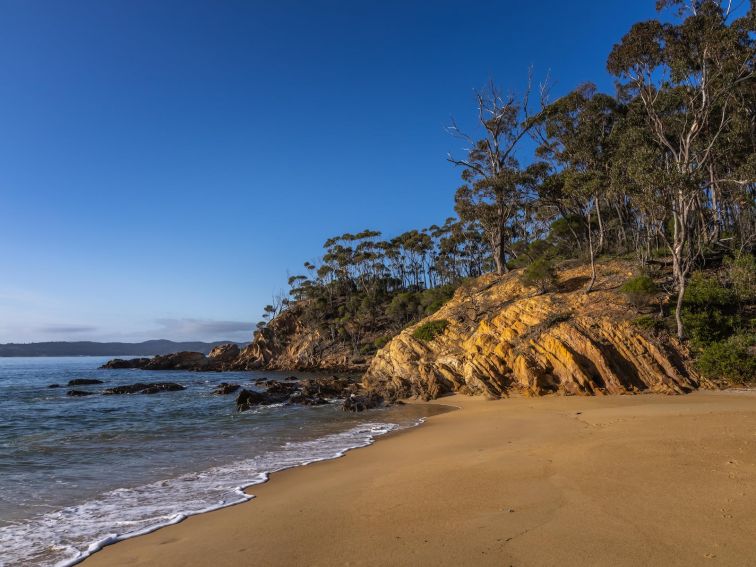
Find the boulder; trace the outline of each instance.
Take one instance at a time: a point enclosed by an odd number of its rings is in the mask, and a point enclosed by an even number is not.
[[[93,379],[81,378],[79,379],[74,379],[69,381],[67,385],[71,386],[90,385],[103,384],[103,380]]]
[[[57,384],[51,384],[46,387],[50,388],[59,388],[60,386],[60,385],[56,383]]]
[[[346,398],[343,403],[342,408],[344,411],[359,412],[378,407],[384,403],[383,397],[376,393],[372,392],[370,392],[363,394],[352,394]]]

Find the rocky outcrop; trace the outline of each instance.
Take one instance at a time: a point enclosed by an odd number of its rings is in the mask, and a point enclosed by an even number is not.
[[[123,359],[117,358],[109,361],[100,367],[106,369],[119,369],[142,368],[152,359],[148,358],[143,358]]]
[[[351,348],[342,342],[333,341],[324,336],[320,331],[304,324],[301,320],[301,309],[295,304],[276,317],[265,327],[256,332],[251,343],[242,350],[233,368],[239,370],[271,369],[280,370],[322,370],[336,372],[352,371],[361,372],[366,369],[369,361],[365,356],[354,356]]]
[[[348,411],[361,411],[382,405],[384,401],[382,397],[374,393],[368,393],[361,391],[359,385],[347,378],[334,376],[311,378],[298,382],[271,380],[259,380],[255,385],[259,387],[265,386],[266,390],[262,391],[242,389],[236,399],[237,411],[245,411],[254,407],[277,404],[322,405],[334,401],[341,400],[343,410]]]
[[[210,365],[217,369],[221,370],[230,369],[232,365],[236,362],[240,354],[240,349],[237,344],[229,343],[214,347],[208,355],[208,360]]]
[[[631,322],[638,314],[616,290],[630,277],[637,275],[629,263],[614,261],[599,266],[600,276],[592,294],[583,293],[589,274],[586,266],[561,271],[557,288],[543,295],[521,285],[517,272],[502,276],[488,275],[460,288],[453,299],[432,316],[404,330],[377,353],[363,379],[363,387],[387,398],[415,396],[430,399],[453,392],[501,397],[515,390],[532,395],[553,393],[598,395],[648,392],[683,393],[704,385],[688,364],[685,349],[675,338],[649,336]],[[445,320],[446,325],[438,336],[429,340],[416,339],[412,333],[430,320]]]
[[[229,343],[215,347],[208,356],[198,352],[191,352],[187,351],[163,355],[159,355],[152,358],[139,358],[126,360],[122,359],[114,359],[104,364],[101,368],[114,369],[134,368],[148,370],[177,370],[200,371],[215,371],[230,370],[239,357],[240,351],[238,345]]]
[[[139,383],[122,386],[119,386],[107,389],[102,392],[103,395],[114,395],[133,394],[137,393],[142,394],[153,394],[162,392],[179,391],[184,390],[185,386],[176,383],[166,382],[159,383]]]

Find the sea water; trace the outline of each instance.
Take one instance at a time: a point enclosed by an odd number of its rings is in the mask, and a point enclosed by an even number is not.
[[[212,393],[220,382],[234,382],[252,390],[258,378],[281,378],[291,375],[271,372],[208,372],[113,370],[99,368],[109,357],[75,357],[67,358],[0,358],[0,565],[71,565],[110,543],[175,523],[190,515],[249,500],[243,489],[266,480],[270,472],[340,456],[349,449],[365,446],[384,433],[418,424],[426,416],[441,410],[434,406],[401,406],[355,414],[343,412],[337,403],[314,407],[278,405],[237,413],[233,395],[219,396]],[[98,395],[106,387],[159,380],[183,384],[186,390],[148,395]],[[67,381],[78,378],[96,378],[105,384],[72,388],[96,393],[86,397],[67,397]],[[310,376],[304,373],[293,373],[300,379]]]

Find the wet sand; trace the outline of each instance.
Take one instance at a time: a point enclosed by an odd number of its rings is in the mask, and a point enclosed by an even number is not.
[[[686,396],[641,395],[637,396],[516,398],[494,401],[456,396],[433,402],[458,406],[459,410],[432,417],[420,427],[381,439],[371,447],[352,451],[342,458],[276,473],[268,483],[250,488],[256,498],[247,503],[190,518],[179,524],[107,547],[82,563],[87,567],[126,565],[162,566],[431,565],[561,566],[714,565],[756,565],[756,391],[697,392]]]

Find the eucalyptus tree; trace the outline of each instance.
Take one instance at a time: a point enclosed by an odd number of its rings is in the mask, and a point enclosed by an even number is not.
[[[561,208],[576,207],[585,221],[592,276],[585,292],[591,292],[596,279],[595,258],[605,246],[605,226],[601,211],[601,197],[609,203],[611,183],[611,171],[613,156],[612,134],[621,110],[616,98],[597,92],[595,85],[585,84],[547,107],[541,115],[535,130],[540,143],[536,154],[549,160],[560,170],[560,196],[563,201]],[[594,243],[592,219],[595,214],[599,240]]]
[[[477,104],[478,124],[484,135],[479,141],[464,133],[453,122],[449,131],[469,144],[465,159],[458,159],[449,154],[448,161],[462,168],[463,186],[458,189],[455,198],[455,209],[464,222],[477,222],[483,228],[498,275],[507,271],[507,254],[513,237],[517,230],[516,222],[524,207],[526,177],[515,155],[518,145],[533,127],[535,122],[529,108],[531,81],[522,98],[512,94],[505,96],[491,83],[476,95]],[[547,95],[547,85],[542,85],[540,90],[542,107]]]
[[[675,7],[688,16],[675,24],[652,20],[635,24],[609,54],[608,69],[625,82],[624,87],[642,103],[648,130],[663,156],[663,166],[655,170],[658,195],[669,212],[672,225],[671,234],[661,233],[672,257],[673,275],[677,290],[675,314],[678,337],[685,336],[681,314],[686,282],[696,257],[701,253],[702,234],[698,216],[707,190],[715,187],[712,181],[714,156],[727,142],[727,134],[737,113],[741,88],[754,79],[753,7],[745,17],[751,25],[742,21],[729,25],[731,3],[721,3],[715,0],[693,0],[688,3],[678,0],[659,0],[657,8]]]

